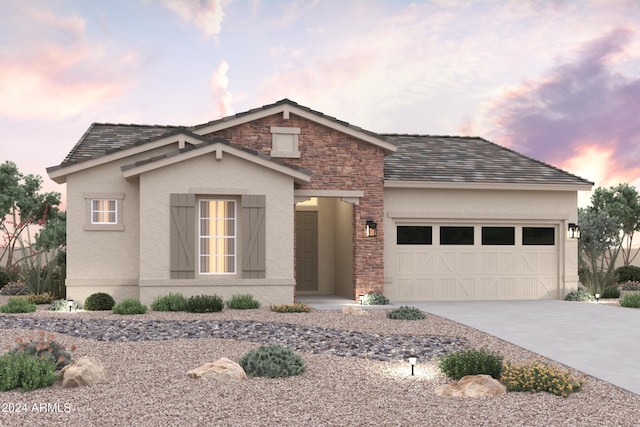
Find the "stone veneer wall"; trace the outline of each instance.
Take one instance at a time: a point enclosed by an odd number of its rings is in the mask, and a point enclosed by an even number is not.
[[[353,241],[353,265],[354,297],[367,292],[383,292],[383,241],[384,237],[383,216],[384,176],[384,152],[381,148],[290,113],[290,119],[284,119],[282,113],[270,116],[206,135],[210,137],[222,137],[233,143],[270,155],[272,136],[270,130],[271,126],[300,128],[299,143],[300,159],[281,159],[289,164],[312,171],[311,183],[303,185],[298,185],[295,189],[361,191],[365,192],[359,204],[354,206]],[[365,232],[365,224],[368,219],[374,220],[378,225],[376,238],[367,238]]]

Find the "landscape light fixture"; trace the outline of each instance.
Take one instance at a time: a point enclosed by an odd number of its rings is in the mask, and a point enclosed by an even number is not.
[[[366,236],[369,237],[376,237],[377,235],[377,223],[371,219],[370,219],[366,221]]]
[[[411,366],[411,375],[414,376],[414,368],[417,362],[417,358],[415,355],[411,355],[410,357],[409,355],[409,362]]]
[[[360,305],[364,305],[365,294],[364,296],[364,294],[360,294],[359,297],[359,303]]]
[[[580,228],[577,224],[573,223],[569,223],[568,226],[568,238],[571,239],[580,239]]]
[[[595,294],[596,302],[598,303],[600,298],[600,294],[598,293]]]
[[[72,310],[72,306],[73,308],[74,301],[70,299],[70,300],[67,301],[68,309],[69,307],[69,312],[73,311]]]

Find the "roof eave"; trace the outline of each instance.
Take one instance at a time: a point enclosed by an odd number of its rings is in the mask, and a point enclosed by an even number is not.
[[[507,190],[530,191],[589,191],[593,188],[593,183],[536,183],[532,184],[526,183],[507,183],[485,182],[448,182],[418,181],[384,180],[384,188],[412,188],[435,189],[463,189],[480,190],[484,189],[489,190]]]

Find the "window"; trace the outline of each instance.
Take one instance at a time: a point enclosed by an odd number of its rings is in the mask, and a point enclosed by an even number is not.
[[[117,200],[113,199],[91,199],[91,224],[117,224]]]
[[[440,245],[474,245],[474,226],[440,226]]]
[[[482,245],[515,245],[515,227],[482,227]]]
[[[236,202],[232,200],[199,200],[199,244],[200,274],[234,274],[236,270]]]
[[[555,231],[554,227],[523,227],[522,232],[523,241],[523,245],[555,245]]]
[[[397,226],[397,245],[432,245],[432,226]]]

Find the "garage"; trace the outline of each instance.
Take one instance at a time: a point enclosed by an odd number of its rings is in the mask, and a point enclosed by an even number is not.
[[[555,224],[461,223],[400,223],[395,224],[395,251],[395,280],[391,287],[395,298],[401,301],[432,300],[482,300],[505,299],[555,299],[559,297],[559,226]]]

